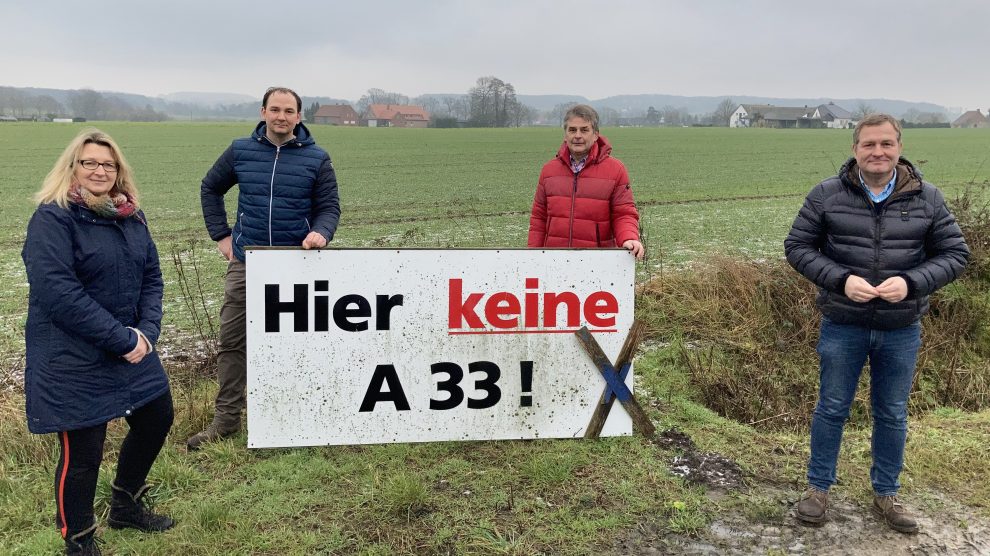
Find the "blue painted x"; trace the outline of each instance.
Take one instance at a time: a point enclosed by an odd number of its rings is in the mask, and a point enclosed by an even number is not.
[[[634,395],[624,383],[631,367],[631,363],[625,363],[617,373],[611,364],[605,364],[602,375],[605,379],[607,384],[605,393],[602,399],[602,403],[606,404],[612,401],[613,396],[621,402],[627,402],[631,400]]]

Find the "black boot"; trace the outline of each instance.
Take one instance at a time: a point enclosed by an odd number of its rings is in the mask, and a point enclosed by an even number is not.
[[[112,493],[111,505],[108,518],[108,525],[114,529],[129,528],[138,529],[145,532],[159,532],[167,530],[174,526],[174,522],[170,517],[153,513],[142,499],[149,489],[151,485],[143,485],[136,494],[132,494],[111,483]]]
[[[65,539],[65,554],[76,556],[101,556],[101,551],[97,543],[98,539],[93,536],[97,527],[95,521],[92,526],[81,532],[68,534]]]

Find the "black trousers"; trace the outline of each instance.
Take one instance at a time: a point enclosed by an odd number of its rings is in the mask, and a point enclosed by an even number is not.
[[[99,470],[103,455],[107,424],[103,424],[76,430],[59,432],[60,455],[55,474],[56,524],[63,537],[67,538],[92,526],[95,521],[93,507]],[[134,494],[143,486],[152,465],[165,441],[174,419],[172,394],[168,391],[135,411],[125,418],[130,428],[121,445],[114,485]]]

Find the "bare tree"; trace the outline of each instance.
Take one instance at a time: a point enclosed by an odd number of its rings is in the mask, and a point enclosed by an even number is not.
[[[27,96],[20,90],[10,87],[0,87],[0,113],[5,113],[13,115],[22,116],[27,105]]]
[[[729,125],[732,114],[734,113],[738,105],[734,103],[732,99],[727,97],[720,102],[712,113],[712,125],[724,127]]]
[[[941,112],[936,112],[921,112],[918,118],[918,122],[924,124],[929,124],[948,123],[949,120],[945,114]]]
[[[426,95],[415,97],[412,101],[413,103],[422,107],[432,115],[441,113],[441,102],[437,97]]]
[[[356,110],[360,113],[365,112],[370,104],[388,104],[405,105],[409,104],[409,97],[395,92],[388,92],[378,88],[370,88],[367,93],[358,100],[356,104]]]
[[[860,101],[857,106],[857,107],[853,113],[853,120],[861,120],[868,115],[876,113],[877,111],[875,107],[864,101]]]
[[[607,106],[603,106],[597,110],[599,114],[600,126],[615,126],[619,124],[620,113],[616,110]]]
[[[74,116],[79,117],[84,117],[90,119],[109,119],[108,114],[110,110],[109,104],[102,94],[89,89],[83,89],[72,93],[69,100],[69,104]]]
[[[568,102],[566,103],[560,103],[554,106],[547,114],[548,121],[557,125],[563,126],[564,122],[563,121],[564,116],[570,108],[578,103],[572,102]]]
[[[61,103],[49,95],[40,95],[33,98],[32,101],[33,106],[39,116],[55,117],[65,112],[65,110]]]
[[[921,112],[915,108],[911,108],[904,112],[901,118],[902,121],[910,123],[919,123],[920,119]]]
[[[688,125],[694,121],[686,107],[674,107],[670,105],[666,105],[659,111],[662,116],[665,125],[674,126]]]
[[[521,121],[521,108],[512,85],[494,76],[478,77],[477,84],[468,91],[468,100],[470,107],[470,119],[471,125],[479,127],[507,127]]]

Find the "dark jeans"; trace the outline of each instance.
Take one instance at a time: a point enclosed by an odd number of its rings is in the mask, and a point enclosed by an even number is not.
[[[56,523],[64,539],[88,528],[95,522],[93,506],[99,470],[103,455],[107,423],[82,429],[59,432],[60,455],[55,474]],[[130,428],[121,446],[114,484],[130,493],[136,493],[144,484],[151,467],[159,452],[171,427],[174,415],[171,392],[166,393],[141,407],[125,418]]]
[[[245,263],[235,260],[229,263],[226,275],[224,300],[220,315],[220,346],[217,361],[219,388],[215,404],[215,420],[226,428],[239,427],[241,411],[246,407],[246,296]]]
[[[902,466],[907,433],[907,404],[921,340],[920,321],[896,330],[878,330],[852,325],[837,324],[823,317],[818,348],[820,359],[820,384],[819,399],[812,419],[811,436],[811,455],[808,467],[808,480],[812,487],[826,492],[836,481],[836,468],[843,430],[864,364],[869,357],[871,373],[870,394],[873,421],[871,482],[876,494],[884,496],[896,494],[900,485],[898,479]]]

